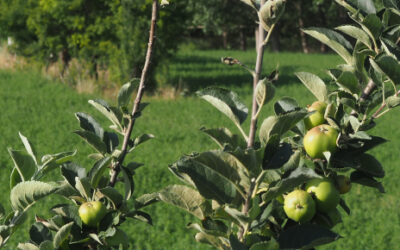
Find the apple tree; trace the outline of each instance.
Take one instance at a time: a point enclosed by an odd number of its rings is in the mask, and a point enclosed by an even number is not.
[[[383,193],[384,189],[380,179],[385,176],[384,166],[368,151],[386,142],[385,138],[372,135],[369,130],[380,123],[378,118],[400,105],[399,89],[400,77],[399,49],[400,25],[400,6],[394,1],[382,1],[383,8],[377,10],[373,1],[336,0],[337,4],[345,9],[353,22],[332,29],[316,27],[306,28],[303,32],[325,44],[338,54],[343,60],[343,64],[328,70],[331,80],[329,85],[316,75],[306,72],[297,72],[296,76],[314,96],[319,105],[311,110],[300,106],[292,97],[284,97],[272,104],[275,114],[268,117],[257,127],[257,120],[263,107],[273,99],[274,93],[273,81],[279,76],[277,71],[261,75],[263,51],[276,25],[286,8],[291,8],[291,1],[271,0],[266,1],[242,0],[257,12],[260,32],[255,70],[250,68],[234,58],[226,57],[221,60],[224,64],[241,66],[253,76],[253,103],[250,111],[237,94],[227,89],[212,87],[199,91],[198,95],[228,117],[236,126],[239,133],[235,133],[224,127],[200,129],[218,144],[218,149],[185,155],[169,166],[170,171],[184,184],[171,185],[159,191],[157,199],[187,211],[198,219],[187,226],[196,231],[195,240],[221,249],[308,249],[337,240],[342,237],[332,229],[340,221],[343,213],[350,215],[350,209],[342,195],[349,192],[352,183],[374,188]],[[247,133],[241,124],[250,118],[250,129]],[[316,122],[309,122],[315,116],[319,117]]]
[[[60,203],[51,208],[52,217],[48,218],[36,215],[35,221],[31,226],[29,232],[30,239],[25,243],[19,243],[18,249],[128,249],[129,243],[127,235],[120,229],[120,225],[129,219],[133,219],[152,224],[151,216],[141,209],[151,203],[150,195],[145,195],[141,197],[134,197],[134,177],[136,169],[144,165],[135,161],[125,162],[126,156],[134,153],[138,146],[152,138],[152,134],[133,134],[134,125],[146,106],[141,100],[143,95],[154,45],[157,19],[160,5],[158,0],[154,0],[152,6],[152,14],[148,49],[141,79],[133,79],[121,87],[116,104],[110,104],[103,100],[90,100],[89,104],[107,119],[111,125],[107,129],[102,125],[90,114],[79,112],[75,114],[80,128],[73,133],[82,138],[94,151],[88,156],[93,160],[93,164],[90,168],[86,168],[72,161],[76,151],[40,155],[30,141],[24,135],[20,134],[20,138],[25,148],[24,151],[8,149],[14,165],[10,178],[11,191],[10,195],[11,211],[7,213],[4,208],[0,206],[1,223],[0,228],[0,247],[4,246],[13,234],[26,220],[30,216],[29,210],[36,202],[47,197],[56,195],[63,198]],[[43,177],[55,171],[59,172],[61,178],[48,181]],[[135,90],[137,90],[136,98],[132,106],[130,101]]]

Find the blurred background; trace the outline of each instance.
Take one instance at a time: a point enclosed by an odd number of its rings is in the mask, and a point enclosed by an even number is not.
[[[59,77],[69,85],[76,86],[84,92],[100,86],[103,91],[119,86],[132,78],[139,77],[144,60],[147,42],[151,5],[151,0],[4,0],[0,0],[0,38],[4,47],[11,53],[22,57],[32,65],[43,70],[49,75]],[[164,7],[161,12],[157,39],[156,56],[153,65],[151,83],[147,86],[154,90],[158,86],[166,85],[176,87],[183,84],[170,74],[168,60],[172,58],[180,51],[192,51],[196,49],[254,50],[255,44],[256,12],[239,0],[171,0],[169,6]],[[346,22],[349,17],[346,12],[331,0],[291,0],[284,15],[272,36],[268,50],[273,52],[284,51],[311,53],[325,53],[329,51],[326,47],[313,39],[306,37],[300,28],[314,26],[335,27]],[[2,61],[0,66],[11,62],[12,58]],[[376,1],[379,8],[380,1]],[[86,79],[85,86],[82,79]]]

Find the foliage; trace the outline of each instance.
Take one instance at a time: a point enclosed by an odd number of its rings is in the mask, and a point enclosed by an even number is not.
[[[28,210],[39,200],[54,194],[64,197],[65,202],[58,204],[51,208],[53,216],[49,218],[42,218],[35,215],[35,222],[29,230],[30,242],[17,244],[19,249],[68,249],[72,248],[107,249],[128,249],[128,235],[118,227],[129,218],[152,224],[151,216],[140,209],[152,203],[153,197],[148,194],[133,200],[134,185],[133,176],[136,170],[144,164],[136,162],[124,163],[125,156],[132,153],[141,144],[155,137],[150,134],[144,134],[132,139],[131,135],[134,123],[140,116],[146,105],[141,105],[146,75],[152,52],[159,7],[159,0],[152,0],[151,24],[148,51],[141,79],[135,79],[122,86],[118,95],[116,107],[109,105],[106,101],[98,99],[88,101],[93,107],[113,124],[109,127],[114,131],[106,130],[89,114],[82,112],[75,113],[81,129],[74,132],[96,151],[88,156],[95,161],[89,170],[71,161],[76,151],[63,152],[54,154],[47,154],[40,157],[32,143],[22,133],[18,133],[26,150],[20,151],[9,148],[8,150],[14,164],[10,177],[10,193],[11,213],[6,213],[4,207],[0,205],[0,214],[3,221],[0,227],[0,247],[4,246],[16,230],[26,221]],[[44,177],[55,170],[59,170],[63,180],[44,181]],[[129,110],[130,101],[136,87],[138,91],[131,114]],[[124,196],[114,186],[118,183],[122,183],[124,188]],[[120,172],[123,178],[117,179]]]
[[[61,1],[57,0],[47,1],[34,0],[26,1],[7,1],[1,1],[0,26],[4,33],[14,40],[13,50],[27,57],[33,57],[48,65],[58,60],[63,62],[62,74],[67,70],[70,59],[76,58],[95,75],[100,68],[109,68],[111,72],[111,80],[121,83],[126,82],[135,77],[139,77],[145,56],[145,50],[147,43],[144,33],[150,22],[149,15],[151,8],[151,1],[144,0],[138,1],[122,1],[118,0],[110,1]],[[157,42],[160,46],[154,51],[160,62],[165,58],[171,57],[181,39],[177,39],[185,27],[185,21],[188,15],[185,11],[187,1],[176,1],[164,7],[160,17],[159,38]],[[150,80],[149,85],[154,87],[154,81]],[[153,69],[157,66],[155,62]],[[160,65],[167,67],[164,63]]]
[[[385,8],[377,13],[372,0],[356,6],[351,2],[338,1],[347,8],[356,25],[351,27],[352,32],[342,26],[337,29],[357,39],[354,47],[344,36],[337,32],[326,28],[310,28],[303,31],[334,49],[345,62],[329,72],[336,86],[328,89],[324,81],[312,73],[300,72],[296,74],[317,100],[328,103],[325,113],[325,121],[332,127],[340,132],[337,142],[338,151],[326,151],[323,158],[313,159],[304,152],[303,138],[305,133],[303,119],[311,114],[299,106],[295,100],[287,97],[274,103],[275,115],[266,118],[260,127],[259,138],[255,144],[249,146],[250,135],[246,134],[241,126],[248,116],[248,109],[235,93],[218,87],[214,87],[199,91],[198,95],[211,104],[230,119],[241,132],[238,136],[226,128],[210,129],[201,130],[218,143],[220,149],[185,155],[169,167],[170,171],[186,185],[169,186],[157,193],[159,200],[185,210],[198,218],[200,223],[190,223],[187,227],[198,231],[195,237],[196,241],[209,244],[220,249],[294,248],[292,249],[310,248],[337,240],[342,236],[328,229],[335,225],[327,213],[327,208],[317,212],[310,223],[297,223],[287,218],[280,200],[287,193],[295,189],[301,189],[307,183],[317,178],[327,178],[334,182],[341,172],[350,175],[351,182],[374,188],[383,193],[384,189],[378,178],[384,177],[385,173],[382,166],[376,158],[367,152],[385,142],[385,139],[366,133],[376,125],[376,119],[386,112],[396,107],[399,93],[397,89],[400,67],[396,43],[399,36],[398,7],[384,1]],[[261,107],[271,100],[270,93],[273,89],[271,80],[267,78],[258,82],[254,89],[254,97],[259,107],[253,105],[252,120],[257,119]],[[260,19],[268,20],[275,12],[260,12]],[[350,215],[350,209],[342,198],[339,206]],[[244,1],[253,8],[260,8],[255,1]],[[274,23],[265,29],[272,31]],[[374,83],[382,86],[370,89]],[[381,99],[382,103],[381,108],[376,108]],[[321,218],[326,223],[321,225]]]

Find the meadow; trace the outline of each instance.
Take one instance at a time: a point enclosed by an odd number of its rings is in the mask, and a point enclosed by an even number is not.
[[[221,64],[219,59],[224,56],[232,56],[251,66],[255,55],[254,51],[204,51],[182,50],[170,63],[170,71],[166,81],[180,89],[187,89],[188,95],[171,99],[146,97],[145,101],[150,103],[135,126],[134,135],[150,133],[155,135],[155,139],[141,146],[134,156],[135,160],[146,165],[138,170],[135,177],[135,195],[152,192],[179,181],[169,172],[167,167],[182,155],[216,148],[216,144],[200,131],[201,127],[220,127],[225,126],[236,132],[229,120],[208,104],[191,94],[196,90],[211,85],[224,86],[236,90],[249,107],[251,100],[251,76],[242,69]],[[23,149],[23,145],[19,140],[18,131],[28,137],[35,146],[40,155],[78,149],[75,161],[88,168],[94,163],[86,157],[92,151],[72,132],[79,127],[73,113],[80,111],[89,112],[101,120],[86,101],[98,97],[91,95],[79,95],[72,89],[60,83],[47,79],[35,72],[7,71],[1,70],[0,75],[0,182],[1,202],[9,211],[9,175],[13,164],[6,148]],[[394,110],[379,118],[377,127],[373,131],[374,135],[394,138],[372,152],[384,166],[387,176],[382,180],[387,193],[382,195],[373,189],[354,185],[352,191],[344,197],[352,211],[350,216],[343,214],[343,223],[333,229],[343,236],[341,240],[320,249],[398,249],[400,242],[400,211],[400,187],[398,180],[400,169],[398,165],[400,152],[400,133],[399,110]],[[124,227],[130,238],[132,249],[210,249],[205,245],[197,244],[193,239],[194,233],[186,229],[186,225],[196,219],[173,207],[163,204],[156,204],[146,209],[153,217],[153,226],[132,220],[126,223]],[[330,55],[283,53],[278,54],[266,53],[264,60],[264,72],[270,72],[279,64],[280,77],[276,84],[277,89],[275,100],[285,96],[294,97],[302,107],[313,102],[313,97],[293,74],[297,71],[307,71],[315,73],[328,81],[325,70],[341,62],[340,58]],[[30,212],[30,221],[37,214],[43,216],[49,215],[48,209],[59,200],[56,198],[39,201]],[[27,226],[16,232],[6,249],[15,249],[18,242],[27,241],[29,229]],[[271,103],[262,113],[261,120],[272,114]],[[102,119],[104,127],[107,122]]]

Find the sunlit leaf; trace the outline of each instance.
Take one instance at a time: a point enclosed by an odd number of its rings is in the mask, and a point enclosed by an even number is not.
[[[32,205],[38,200],[47,196],[55,192],[58,187],[51,185],[47,183],[36,181],[25,181],[27,182],[22,182],[16,185],[11,191],[10,197],[11,203],[13,209],[21,211],[28,207]]]

